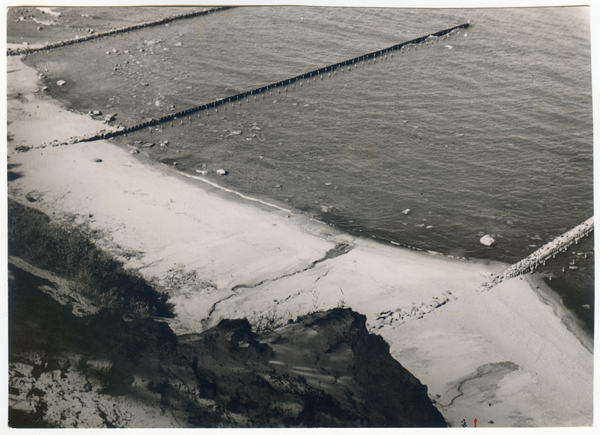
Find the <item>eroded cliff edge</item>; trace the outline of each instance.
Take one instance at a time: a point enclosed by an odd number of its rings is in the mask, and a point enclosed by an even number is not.
[[[367,331],[364,316],[349,309],[340,308],[308,315],[277,329],[256,334],[246,319],[225,320],[202,333],[176,336],[165,322],[155,318],[133,318],[105,310],[90,314],[80,307],[86,301],[69,299],[63,290],[60,304],[56,299],[58,281],[15,258],[9,261],[10,334],[10,425],[14,427],[384,427],[445,427],[446,423],[427,395],[427,388],[390,355],[388,343]]]

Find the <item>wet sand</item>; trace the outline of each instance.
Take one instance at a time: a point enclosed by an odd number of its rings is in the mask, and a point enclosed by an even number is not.
[[[9,195],[57,218],[70,213],[104,235],[98,242],[122,258],[129,267],[152,279],[178,278],[182,285],[172,287],[171,296],[177,317],[170,325],[179,334],[198,332],[224,318],[274,318],[282,322],[310,311],[344,305],[366,315],[372,332],[382,335],[390,345],[391,354],[429,388],[429,393],[450,425],[458,427],[464,418],[470,427],[477,417],[478,427],[527,426],[591,426],[593,409],[593,357],[589,343],[557,299],[537,290],[529,278],[513,278],[484,293],[478,289],[491,273],[498,274],[509,265],[495,262],[453,259],[430,253],[412,251],[345,234],[299,213],[253,201],[175,172],[173,168],[150,162],[142,153],[136,156],[108,141],[40,148],[40,144],[91,133],[108,126],[87,116],[68,111],[42,96],[37,73],[15,58],[8,58],[9,163],[20,176],[9,183]],[[218,184],[219,176],[210,173],[204,178]],[[14,150],[18,146],[34,147],[25,153]]]

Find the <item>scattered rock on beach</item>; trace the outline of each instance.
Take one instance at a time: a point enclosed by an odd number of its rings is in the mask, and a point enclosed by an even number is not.
[[[492,246],[496,244],[496,240],[491,236],[488,234],[489,235],[484,235],[484,236],[480,238],[480,243],[485,246]]]
[[[411,211],[411,209],[407,209],[409,208],[406,209],[401,212],[406,215],[410,213]]]
[[[326,205],[321,205],[320,207],[322,212],[325,213],[329,212],[330,211],[329,207],[325,206]]]
[[[224,176],[228,174],[228,172],[226,170],[222,169],[217,169],[216,172],[219,175]]]
[[[58,86],[63,86],[66,82],[63,80],[59,80],[56,82]]]

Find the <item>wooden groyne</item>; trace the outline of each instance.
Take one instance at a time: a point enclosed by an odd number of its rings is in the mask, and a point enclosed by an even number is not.
[[[501,274],[493,277],[487,282],[481,286],[481,290],[488,290],[505,280],[524,274],[528,272],[533,272],[540,264],[544,265],[546,260],[552,257],[554,258],[556,254],[566,251],[569,246],[586,236],[594,229],[594,217],[592,216],[584,222],[551,241],[534,252],[524,259],[512,265]]]
[[[42,46],[42,47],[29,48],[7,49],[7,56],[15,56],[45,51],[78,43],[131,31],[143,28],[169,23],[178,20],[191,18],[233,8],[233,6],[226,7],[216,7],[172,16],[149,22],[141,23],[116,29],[112,29],[108,31],[92,34]]]
[[[338,69],[342,73],[363,64],[373,62],[380,58],[393,57],[394,52],[408,51],[412,48],[416,50],[418,45],[425,44],[431,44],[439,42],[462,29],[467,29],[471,25],[467,23],[428,35],[372,52],[334,64],[301,74],[297,76],[235,95],[217,100],[203,105],[190,108],[158,118],[153,119],[130,127],[121,127],[113,131],[103,131],[81,138],[73,138],[69,143],[86,142],[107,139],[157,125],[183,117],[189,116],[197,112],[207,111],[213,109],[218,112],[219,107],[237,102],[241,106],[243,98],[249,101],[250,97],[264,96],[267,92],[271,93],[275,90],[280,93],[282,87],[285,93],[288,89],[294,89],[297,83],[301,88],[303,81],[316,81],[318,77],[322,80],[325,75],[337,74]]]

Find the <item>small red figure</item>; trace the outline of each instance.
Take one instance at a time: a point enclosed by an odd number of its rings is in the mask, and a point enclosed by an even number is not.
[[[476,429],[477,425],[477,420],[475,417],[474,422],[474,426]]]

